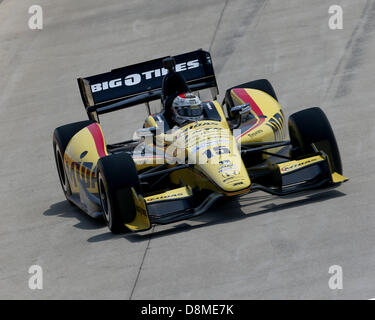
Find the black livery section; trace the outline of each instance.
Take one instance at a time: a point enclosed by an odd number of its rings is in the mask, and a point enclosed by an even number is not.
[[[92,113],[101,114],[147,102],[160,99],[162,87],[163,77],[167,74],[167,70],[162,67],[163,60],[167,57],[157,59],[113,70],[109,72],[84,78],[77,78],[82,100],[91,120],[93,118]],[[190,90],[200,90],[208,88],[215,88],[217,93],[217,85],[211,58],[210,53],[200,49],[195,51],[179,55],[173,57],[176,62],[175,70],[183,76]]]

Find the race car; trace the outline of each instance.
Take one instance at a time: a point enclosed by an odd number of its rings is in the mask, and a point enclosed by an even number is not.
[[[202,214],[220,197],[232,198],[261,190],[273,195],[282,196],[312,189],[336,186],[348,180],[344,175],[338,146],[328,119],[318,106],[291,114],[286,125],[285,117],[274,90],[269,81],[265,79],[252,81],[226,89],[222,104],[217,101],[218,89],[210,53],[200,49],[172,57],[165,57],[113,70],[106,73],[77,79],[82,99],[89,119],[57,127],[53,134],[53,149],[61,185],[66,199],[93,217],[103,217],[112,233],[145,231],[157,224],[166,224],[195,217]],[[99,115],[130,107],[138,108],[144,103],[148,111],[148,116],[132,138],[122,142],[107,144],[100,125]],[[199,102],[199,118],[179,125],[170,122],[170,102],[187,98],[180,90],[199,96],[206,88],[211,91],[212,99]],[[157,100],[161,101],[161,112],[151,114],[149,102]],[[287,129],[290,136],[286,140]]]

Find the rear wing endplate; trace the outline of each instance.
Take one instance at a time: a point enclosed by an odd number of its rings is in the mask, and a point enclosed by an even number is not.
[[[148,106],[149,101],[157,100],[161,98],[163,76],[168,72],[162,66],[162,62],[166,57],[161,58],[113,70],[109,72],[84,78],[77,79],[83,103],[90,119],[98,120],[98,115],[144,103]],[[173,57],[176,62],[175,70],[182,74],[190,90],[195,91],[210,88],[215,99],[218,93],[218,89],[211,58],[210,53],[201,49],[195,51],[178,55]]]

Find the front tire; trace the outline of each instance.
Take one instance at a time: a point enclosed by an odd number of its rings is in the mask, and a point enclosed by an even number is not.
[[[72,194],[68,178],[66,173],[66,169],[64,163],[63,153],[61,152],[60,147],[55,141],[53,145],[55,160],[57,169],[59,176],[59,178],[63,192],[67,200],[69,200],[69,196]]]
[[[105,221],[112,233],[120,233],[128,231],[125,224],[133,221],[136,215],[136,209],[133,197],[132,187],[136,192],[140,192],[140,185],[137,171],[132,157],[126,153],[120,153],[107,156],[99,159],[97,166],[98,186],[99,194],[104,215],[103,216]]]
[[[341,158],[335,136],[328,119],[323,111],[318,107],[314,107],[300,111],[293,114],[289,117],[288,126],[290,139],[292,146],[291,157],[296,158],[305,156],[314,153],[313,144],[315,145],[317,149],[323,151],[328,155],[329,161],[332,171],[341,174],[343,173]]]

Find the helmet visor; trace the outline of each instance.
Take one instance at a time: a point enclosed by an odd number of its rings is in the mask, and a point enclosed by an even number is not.
[[[190,105],[192,106],[187,106],[179,107],[177,110],[178,115],[185,117],[197,117],[202,115],[203,111],[202,106],[200,105]]]

